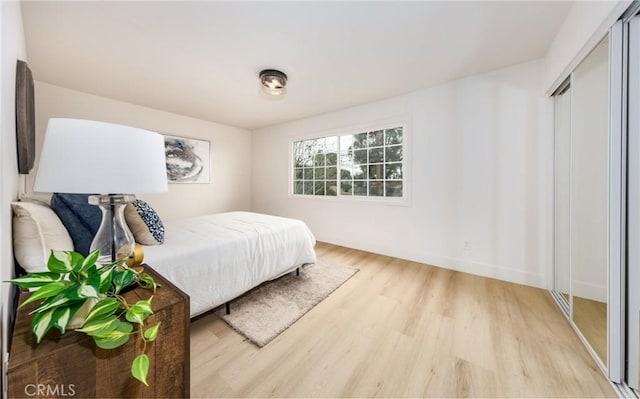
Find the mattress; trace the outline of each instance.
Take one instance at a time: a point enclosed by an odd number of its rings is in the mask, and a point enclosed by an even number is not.
[[[315,263],[315,238],[305,223],[299,220],[248,212],[229,212],[165,222],[165,242],[161,246],[144,246],[144,261],[190,296],[190,313],[193,317],[225,303],[264,282],[278,277],[291,271],[304,264]]]

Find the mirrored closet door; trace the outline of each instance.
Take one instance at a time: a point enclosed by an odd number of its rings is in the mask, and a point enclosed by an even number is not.
[[[608,315],[609,237],[609,149],[609,42],[606,36],[573,71],[568,82],[557,91],[555,97],[554,178],[554,288],[558,301],[567,313],[574,327],[599,361],[603,369],[608,369]]]
[[[570,192],[569,211],[570,215],[569,232],[570,237],[569,254],[570,262],[571,320],[606,367],[608,361],[607,318],[608,245],[609,211],[608,205],[609,189],[609,55],[608,38],[605,38],[583,61],[573,72],[571,80],[571,131]]]
[[[623,396],[633,395],[627,388],[640,389],[640,243],[640,2],[634,2],[620,19],[613,24],[608,33],[574,69],[567,80],[554,94],[555,107],[554,170],[554,296],[592,355]]]

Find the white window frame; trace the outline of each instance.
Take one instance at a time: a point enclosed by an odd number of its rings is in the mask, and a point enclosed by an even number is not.
[[[357,202],[384,205],[410,206],[411,192],[410,188],[411,176],[411,128],[407,118],[391,119],[374,123],[339,128],[290,137],[289,141],[288,184],[288,198],[303,200],[337,201],[344,202]],[[379,130],[388,129],[402,127],[403,133],[402,150],[403,154],[402,167],[403,197],[344,195],[340,194],[340,137]],[[294,183],[295,179],[294,172],[294,143],[319,138],[334,137],[338,137],[338,154],[336,183],[338,192],[336,196],[301,194],[294,194]]]

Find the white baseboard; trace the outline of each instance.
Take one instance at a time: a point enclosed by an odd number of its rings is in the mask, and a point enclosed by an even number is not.
[[[571,293],[575,296],[600,302],[607,302],[607,287],[603,285],[594,284],[588,282],[575,280],[572,284],[572,289]]]
[[[419,253],[411,253],[395,251],[382,248],[370,248],[352,243],[348,244],[319,239],[321,241],[351,248],[380,254],[448,269],[480,276],[531,286],[538,288],[547,289],[547,279],[545,275],[519,270],[502,266],[483,263],[456,258]]]
[[[545,276],[501,266],[483,263],[448,257],[423,255],[420,259],[409,259],[422,263],[480,276],[536,287],[546,289],[546,280]]]

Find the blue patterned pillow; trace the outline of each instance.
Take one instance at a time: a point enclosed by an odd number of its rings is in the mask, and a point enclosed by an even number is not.
[[[133,234],[136,241],[143,245],[158,245],[164,243],[164,238],[165,228],[160,218],[155,210],[144,201],[137,199],[125,207],[125,218],[126,222]]]

